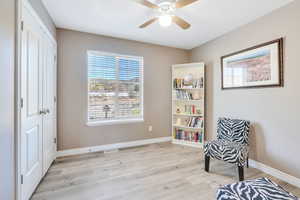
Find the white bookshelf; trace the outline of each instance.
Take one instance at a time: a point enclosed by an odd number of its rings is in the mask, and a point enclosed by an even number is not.
[[[190,146],[192,147],[203,148],[204,141],[205,119],[205,63],[190,63],[188,64],[181,64],[172,66],[172,142],[175,144]]]

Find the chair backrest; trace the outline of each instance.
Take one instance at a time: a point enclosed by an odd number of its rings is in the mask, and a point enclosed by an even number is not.
[[[232,142],[241,143],[239,144],[244,144],[248,145],[248,140],[250,128],[250,122],[245,120],[234,119],[224,118],[219,118],[217,126],[218,126],[217,131],[217,139],[226,140]]]

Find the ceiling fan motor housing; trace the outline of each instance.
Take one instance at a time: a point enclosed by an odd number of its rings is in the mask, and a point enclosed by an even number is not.
[[[162,26],[166,26],[164,27],[171,25],[172,22],[176,24],[183,29],[189,29],[191,25],[183,19],[175,15],[175,11],[179,8],[181,8],[193,3],[194,2],[199,1],[197,0],[157,0],[155,3],[147,0],[132,0],[134,1],[152,9],[153,9],[157,12],[157,16],[141,25],[140,28],[144,28],[155,22],[156,22],[158,19],[161,25]]]
[[[158,10],[160,14],[165,15],[169,15],[173,14],[176,8],[175,5],[176,1],[174,0],[162,0],[158,2],[159,9]]]

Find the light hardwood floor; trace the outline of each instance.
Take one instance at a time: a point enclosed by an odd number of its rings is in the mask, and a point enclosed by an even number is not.
[[[120,150],[119,152],[106,154],[100,152],[76,156],[65,157],[57,159],[37,189],[32,198],[34,200],[155,200],[183,200],[211,200],[215,199],[216,191],[219,186],[237,181],[237,170],[235,166],[219,161],[211,160],[210,174],[204,171],[203,150],[166,143],[162,143]],[[252,168],[245,169],[245,179],[251,179],[262,177],[268,177],[299,197],[300,195],[300,189],[279,180]]]

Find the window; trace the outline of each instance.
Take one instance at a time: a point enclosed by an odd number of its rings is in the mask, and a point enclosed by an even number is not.
[[[88,51],[88,124],[109,123],[120,122],[139,121],[143,121],[143,58],[139,57],[128,56],[92,51]]]

